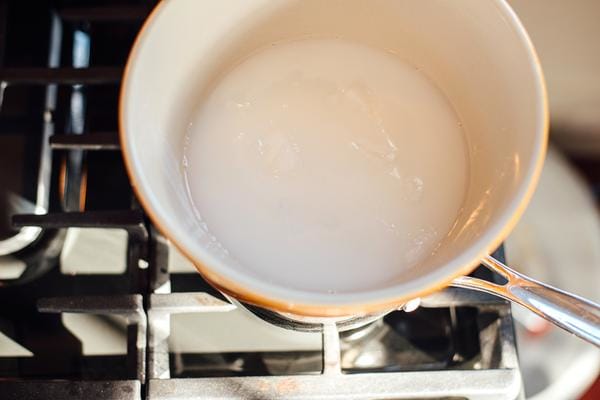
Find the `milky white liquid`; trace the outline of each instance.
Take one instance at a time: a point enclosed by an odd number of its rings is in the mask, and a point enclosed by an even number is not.
[[[255,53],[222,77],[193,115],[185,155],[186,175],[193,203],[209,230],[245,270],[264,280],[291,288],[331,293],[372,288],[393,282],[405,271],[431,255],[455,221],[466,191],[467,179],[466,143],[459,119],[442,93],[425,75],[393,54],[360,44],[337,39],[308,39],[274,45]]]

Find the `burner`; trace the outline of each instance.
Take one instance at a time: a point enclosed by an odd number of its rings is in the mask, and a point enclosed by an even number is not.
[[[230,297],[230,301],[251,312],[268,323],[287,329],[303,332],[322,332],[324,325],[333,324],[338,332],[342,332],[359,329],[380,319],[391,311],[377,313],[358,316],[353,316],[334,318],[325,318],[307,317],[286,313],[280,313],[245,303],[240,303]]]

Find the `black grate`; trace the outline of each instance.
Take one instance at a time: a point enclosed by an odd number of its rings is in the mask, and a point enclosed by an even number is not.
[[[0,176],[5,198],[11,191],[26,203],[43,203],[44,215],[34,215],[35,208],[2,207],[4,226],[8,226],[8,218],[12,217],[13,228],[28,226],[41,227],[41,232],[31,244],[10,256],[25,263],[26,270],[16,279],[4,279],[0,284],[0,331],[33,353],[32,357],[0,357],[0,377],[19,379],[65,379],[79,381],[118,381],[129,395],[139,394],[145,371],[145,348],[135,345],[147,334],[142,293],[148,292],[146,272],[139,268],[140,261],[147,257],[148,237],[145,218],[133,197],[120,154],[117,137],[117,118],[118,90],[124,64],[134,38],[155,2],[149,1],[92,2],[88,1],[1,1],[0,6],[0,79],[2,86],[0,117]],[[57,266],[67,227],[123,228],[128,234],[127,267],[123,275],[71,276],[61,274]],[[87,313],[123,316],[128,324],[128,353],[124,356],[83,356],[81,342],[63,325],[59,312]],[[41,174],[46,174],[49,188],[41,202],[37,193]],[[12,387],[0,387],[0,398],[10,398],[23,389]],[[5,238],[17,231],[5,228]],[[59,384],[51,387],[59,393],[63,389]],[[68,392],[76,394],[78,390],[71,385]],[[138,382],[134,386],[122,382]]]

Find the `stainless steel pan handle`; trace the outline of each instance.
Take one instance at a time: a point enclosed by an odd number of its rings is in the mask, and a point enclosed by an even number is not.
[[[453,280],[452,286],[478,290],[502,297],[525,307],[567,331],[574,334],[600,348],[600,305],[590,301],[542,283],[514,271],[491,256],[487,256],[482,261],[483,265],[498,273],[507,279],[507,283],[502,285],[476,278],[465,276]]]

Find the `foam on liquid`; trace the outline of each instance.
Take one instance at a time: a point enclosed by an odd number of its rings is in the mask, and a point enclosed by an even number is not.
[[[193,203],[210,231],[242,267],[265,280],[291,288],[331,293],[390,284],[405,271],[432,254],[455,221],[466,191],[467,179],[466,143],[459,119],[440,90],[419,70],[390,53],[360,44],[337,39],[307,39],[275,45],[255,53],[224,76],[192,116],[185,155],[186,175]]]

